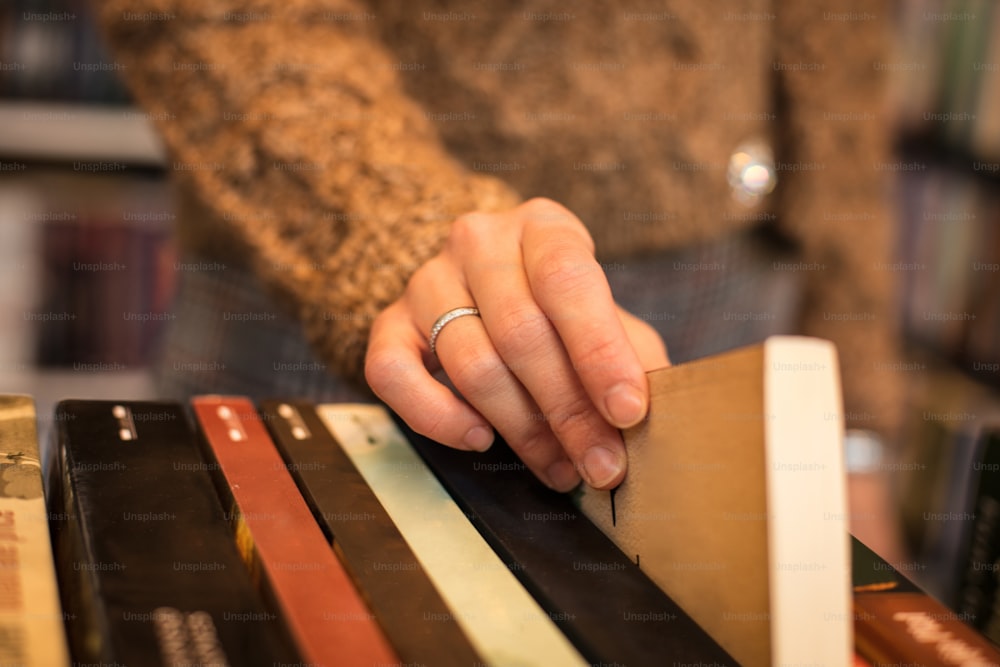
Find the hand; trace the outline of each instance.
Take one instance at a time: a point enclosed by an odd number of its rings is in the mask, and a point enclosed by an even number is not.
[[[511,210],[495,214],[473,213],[456,219],[445,247],[413,274],[402,297],[385,309],[373,324],[366,359],[366,377],[372,389],[416,431],[453,448],[482,451],[493,443],[492,423],[526,465],[547,485],[561,491],[571,490],[582,478],[594,488],[613,488],[625,477],[625,450],[618,430],[642,421],[650,404],[644,371],[670,364],[662,341],[650,326],[617,307],[594,252],[593,242],[582,223],[564,207],[547,199],[533,199]],[[447,324],[436,339],[437,358],[429,351],[428,336],[435,320],[450,309],[475,305],[481,315],[460,317]],[[467,404],[432,375],[441,368]]]

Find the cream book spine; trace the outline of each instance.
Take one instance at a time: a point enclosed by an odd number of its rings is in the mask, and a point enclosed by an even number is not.
[[[34,402],[29,396],[1,395],[0,400],[0,664],[51,667],[70,664],[49,532],[49,522],[44,496]]]

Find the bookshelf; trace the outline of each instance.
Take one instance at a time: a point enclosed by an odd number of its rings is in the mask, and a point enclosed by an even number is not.
[[[8,381],[38,390],[37,400],[50,403],[66,394],[59,387],[76,387],[80,395],[136,390],[137,381],[151,392],[144,370],[167,323],[173,284],[171,230],[176,217],[172,194],[164,175],[165,153],[149,116],[133,106],[101,39],[88,4],[77,0],[13,0],[0,7],[0,180],[0,305],[5,315],[0,326],[0,363]],[[94,389],[82,390],[83,384],[70,378],[88,378]]]
[[[906,433],[894,482],[902,513],[902,529],[913,552],[914,578],[944,601],[957,603],[957,545],[973,523],[964,519],[977,476],[972,469],[977,436],[983,427],[1000,419],[1000,54],[1000,9],[990,0],[910,1],[897,6],[899,30],[892,64],[892,107],[897,130],[897,152],[901,166],[896,185],[899,219],[897,257],[900,281],[898,307],[908,348],[907,356],[918,369],[912,376]]]

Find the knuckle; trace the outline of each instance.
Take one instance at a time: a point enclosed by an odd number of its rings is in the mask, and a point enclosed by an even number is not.
[[[501,387],[508,370],[497,355],[486,352],[469,350],[456,353],[453,360],[444,368],[460,393],[466,396],[471,395],[493,395]]]
[[[562,292],[579,289],[586,279],[594,270],[594,265],[590,262],[582,261],[579,253],[571,251],[564,246],[544,250],[530,269],[533,284],[546,291],[557,292]]]
[[[438,256],[435,256],[417,268],[410,276],[406,285],[405,291],[411,294],[415,292],[419,293],[429,288],[430,277],[435,270],[438,264]]]
[[[492,215],[480,212],[471,212],[460,216],[454,221],[451,227],[446,245],[449,250],[459,255],[484,246],[488,241],[489,235],[495,227]]]
[[[592,373],[613,374],[624,367],[622,352],[617,340],[602,335],[596,334],[587,338],[593,342],[573,360],[574,369],[580,373]]]
[[[367,384],[377,393],[381,393],[398,381],[406,369],[406,364],[397,356],[385,351],[369,349],[365,359],[364,373]]]
[[[550,337],[552,327],[544,313],[535,307],[527,306],[522,306],[508,310],[499,316],[495,328],[496,334],[493,338],[494,345],[500,354],[506,358],[511,357],[518,353],[533,352],[538,350],[547,342]]]
[[[551,457],[551,452],[555,449],[548,428],[534,428],[518,437],[509,437],[510,446],[524,462],[530,465],[542,463]]]
[[[594,406],[586,395],[578,394],[571,399],[556,406],[548,413],[547,419],[550,426],[557,435],[570,433],[576,431],[585,425],[596,414]]]
[[[434,440],[443,441],[447,439],[444,426],[446,421],[446,411],[443,406],[428,405],[425,403],[420,410],[414,411],[409,417],[407,421],[408,425],[414,430],[423,435]]]

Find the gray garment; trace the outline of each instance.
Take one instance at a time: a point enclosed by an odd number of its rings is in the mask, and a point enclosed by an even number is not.
[[[167,332],[156,370],[158,388],[165,396],[185,400],[191,395],[209,393],[240,394],[255,398],[286,397],[335,402],[372,400],[371,395],[334,375],[313,354],[299,325],[263,288],[252,273],[193,258],[180,263],[176,316]],[[741,233],[719,241],[643,259],[602,264],[618,303],[656,328],[666,342],[672,363],[678,363],[762,340],[769,335],[794,332],[801,287],[795,272],[783,268],[781,256],[770,244],[751,233]]]

